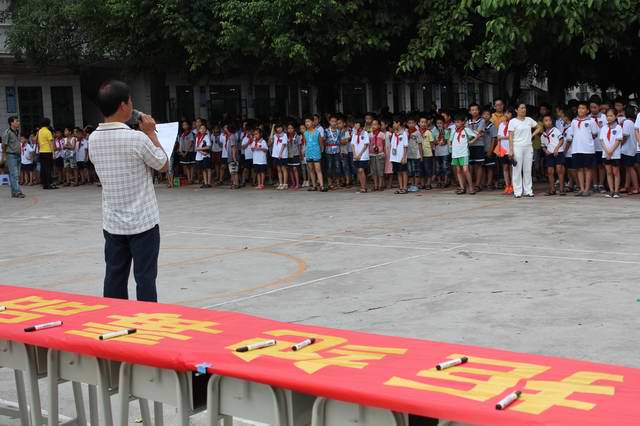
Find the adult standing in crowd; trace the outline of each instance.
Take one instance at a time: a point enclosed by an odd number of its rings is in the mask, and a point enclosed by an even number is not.
[[[5,132],[3,138],[2,148],[8,169],[11,193],[12,198],[24,198],[25,196],[22,192],[19,185],[20,166],[21,160],[20,129],[20,122],[19,118],[15,116],[11,116],[8,120],[9,127]]]
[[[133,106],[128,85],[120,81],[109,81],[101,86],[96,101],[105,119],[90,136],[89,152],[102,186],[103,230],[105,241],[105,255],[106,271],[104,283],[104,297],[128,299],[128,281],[132,262],[133,263],[137,300],[157,302],[156,282],[158,258],[160,245],[159,212],[153,182],[153,171],[166,172],[168,168],[168,159],[156,135],[156,123],[150,115],[140,114],[139,131],[131,129],[126,123],[132,118]]]
[[[533,145],[532,138],[538,135],[541,131],[536,121],[527,116],[527,105],[521,102],[516,109],[516,117],[511,119],[508,126],[509,140],[509,156],[513,166],[512,182],[515,197],[519,198],[523,196],[530,197],[534,197],[532,182]],[[532,132],[535,127],[536,130]]]
[[[53,155],[55,148],[53,135],[50,129],[51,123],[49,118],[43,118],[37,133],[37,141],[39,149],[40,173],[40,177],[42,186],[44,190],[53,189],[57,189],[53,182]]]

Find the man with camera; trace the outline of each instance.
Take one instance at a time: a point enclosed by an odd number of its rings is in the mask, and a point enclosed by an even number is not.
[[[128,280],[132,262],[136,283],[137,300],[157,302],[156,280],[160,241],[159,222],[159,212],[153,184],[153,171],[166,172],[168,168],[168,159],[156,135],[156,124],[151,116],[134,111],[129,87],[122,81],[109,81],[100,87],[97,99],[98,105],[105,119],[91,135],[89,141],[89,157],[94,164],[102,186],[103,225],[106,271],[104,283],[104,297],[128,299]],[[140,130],[132,130],[127,124],[131,119],[133,113]]]

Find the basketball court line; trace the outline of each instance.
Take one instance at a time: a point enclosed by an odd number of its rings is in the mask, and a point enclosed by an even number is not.
[[[248,228],[242,227],[242,231],[261,232],[267,234],[275,234],[315,238],[328,238],[351,239],[379,241],[392,241],[412,242],[424,244],[462,244],[470,246],[477,245],[481,245],[491,247],[552,251],[557,251],[581,253],[591,253],[604,254],[616,256],[626,256],[633,252],[631,248],[629,252],[615,252],[596,250],[589,250],[574,248],[566,248],[526,245],[515,245],[498,243],[478,242],[449,241],[441,240],[417,240],[408,238],[396,237],[383,237],[369,236],[347,235],[325,235],[279,231],[266,230],[257,228]],[[229,228],[222,228],[206,226],[195,227],[183,225],[179,225],[174,228],[183,228],[197,230],[202,230],[202,229],[214,231],[218,229],[222,229],[229,232]],[[411,246],[406,247],[402,246],[401,248],[416,248]],[[264,239],[269,239],[265,235]],[[253,238],[248,236],[246,238]]]

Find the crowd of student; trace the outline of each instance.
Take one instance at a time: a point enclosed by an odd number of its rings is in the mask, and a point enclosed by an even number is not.
[[[341,115],[311,116],[301,121],[290,119],[267,122],[248,120],[237,126],[232,122],[208,125],[204,119],[182,120],[166,178],[169,188],[177,181],[187,184],[199,184],[202,189],[228,184],[233,190],[249,186],[261,191],[270,183],[278,190],[328,191],[356,186],[358,193],[391,189],[397,195],[457,185],[456,194],[474,194],[480,191],[500,189],[517,198],[534,196],[533,179],[545,180],[548,185],[545,195],[564,195],[571,191],[577,196],[589,196],[595,192],[617,199],[621,193],[639,194],[640,156],[640,114],[622,98],[616,98],[612,105],[595,96],[586,101],[574,101],[551,108],[543,103],[535,112],[524,103],[508,109],[502,99],[495,99],[493,106],[470,105],[467,111],[441,111],[392,116],[369,113],[362,118]],[[30,135],[19,135],[19,119],[11,117],[5,139],[13,132],[20,140],[20,185],[42,184],[45,189],[56,189],[56,185],[75,186],[99,182],[87,153],[92,127],[55,129],[52,133],[47,119]]]
[[[638,193],[640,119],[634,107],[617,97],[613,106],[593,96],[589,101],[572,101],[566,106],[556,106],[554,115],[548,105],[542,105],[533,113],[524,103],[508,110],[503,100],[497,99],[492,106],[469,105],[468,111],[419,113],[394,116],[367,114],[362,118],[328,115],[324,118],[317,114],[300,122],[291,119],[271,122],[245,121],[239,129],[231,123],[209,126],[202,118],[192,123],[183,119],[172,157],[170,174],[183,177],[189,184],[200,183],[202,189],[230,182],[231,190],[251,186],[263,191],[266,181],[273,181],[277,190],[331,191],[338,188],[356,186],[359,193],[395,188],[396,195],[457,185],[457,194],[474,194],[483,190],[504,189],[504,193],[519,197],[533,197],[533,179],[547,180],[548,186],[545,195],[563,195],[572,191],[578,196],[590,196],[594,191],[618,199],[621,192]]]

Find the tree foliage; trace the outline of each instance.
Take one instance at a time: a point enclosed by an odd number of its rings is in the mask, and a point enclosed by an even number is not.
[[[248,72],[253,75],[302,76],[315,78],[397,73],[421,73],[441,69],[467,73],[495,70],[506,72],[533,69],[542,76],[555,79],[551,86],[565,87],[583,81],[599,84],[629,85],[627,75],[607,71],[612,67],[619,69],[638,63],[640,0],[260,0],[21,0],[14,2],[13,24],[8,43],[15,53],[40,66],[56,63],[78,66],[107,59],[116,60],[128,68],[155,71],[162,69],[184,71],[195,77],[204,75],[216,77]]]

